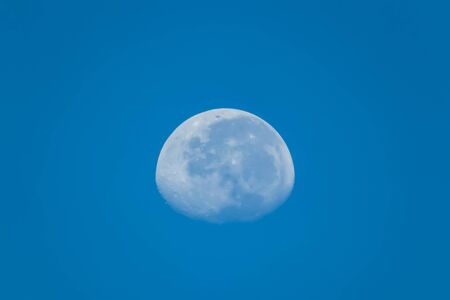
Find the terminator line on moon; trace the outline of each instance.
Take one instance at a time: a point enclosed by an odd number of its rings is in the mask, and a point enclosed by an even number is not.
[[[241,110],[233,109],[214,109],[196,115],[183,122],[169,137],[165,143],[159,156],[156,169],[156,182],[159,190],[170,206],[179,212],[192,218],[219,223],[231,221],[248,221],[257,219],[271,212],[286,200],[294,186],[294,166],[288,147],[274,128],[257,116]]]

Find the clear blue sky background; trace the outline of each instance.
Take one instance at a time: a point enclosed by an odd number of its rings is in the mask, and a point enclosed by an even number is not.
[[[1,0],[0,5],[0,106],[1,159],[0,172],[0,299],[163,299],[450,299],[449,285],[450,85],[449,5],[444,1],[118,1],[45,1]],[[199,112],[220,106],[247,110],[264,118],[278,130],[289,146],[296,166],[297,181],[291,198],[274,213],[254,223],[216,225],[194,221],[173,212],[158,194],[154,181],[156,159],[166,138],[181,121]]]

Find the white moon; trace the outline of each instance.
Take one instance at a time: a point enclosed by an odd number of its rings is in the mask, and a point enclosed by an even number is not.
[[[218,223],[230,221],[247,221],[254,220],[272,211],[286,200],[294,186],[294,166],[288,147],[274,128],[257,116],[241,110],[233,109],[214,109],[195,115],[184,122],[169,136],[162,149],[158,159],[156,170],[156,183],[161,194],[176,211],[193,218]]]

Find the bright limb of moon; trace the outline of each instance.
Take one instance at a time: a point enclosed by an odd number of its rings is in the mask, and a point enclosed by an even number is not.
[[[156,182],[160,192],[170,206],[180,213],[193,218],[219,223],[230,221],[248,221],[257,219],[273,211],[287,199],[294,185],[294,165],[286,143],[273,127],[256,115],[238,109],[213,109],[193,116],[177,127],[164,144],[158,159],[156,171]]]

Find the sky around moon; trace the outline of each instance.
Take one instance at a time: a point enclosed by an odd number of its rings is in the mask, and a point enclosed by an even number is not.
[[[449,236],[450,124],[450,81],[449,2],[388,0],[370,1],[245,1],[100,1],[6,0],[0,2],[0,183],[0,300],[142,299],[175,300],[324,299],[366,300],[393,299],[450,299],[448,280],[450,244]],[[211,224],[177,214],[164,202],[155,185],[156,162],[161,148],[175,126],[199,112],[221,107],[237,108],[262,117],[284,137],[295,163],[296,183],[288,200],[273,212],[253,222]]]

